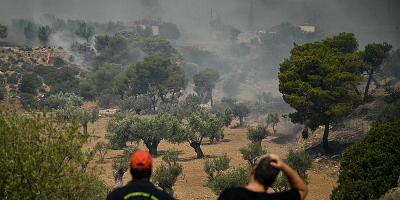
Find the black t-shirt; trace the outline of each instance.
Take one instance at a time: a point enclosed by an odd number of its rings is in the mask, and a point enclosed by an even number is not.
[[[269,194],[268,193],[256,192],[251,191],[243,187],[232,187],[234,188],[229,188],[223,191],[223,193],[219,196],[218,200],[250,200],[248,199],[257,200],[300,200],[300,193],[295,189],[285,192]]]
[[[151,182],[142,180],[132,180],[125,186],[118,188],[114,189],[111,193],[108,194],[107,199],[108,200],[175,200],[175,199],[165,192],[155,187]]]

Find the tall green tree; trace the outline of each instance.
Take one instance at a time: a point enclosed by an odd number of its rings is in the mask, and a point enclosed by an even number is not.
[[[180,32],[176,24],[169,22],[164,22],[163,24],[159,26],[160,35],[168,39],[172,40],[176,40],[180,38],[181,36]]]
[[[0,24],[0,38],[6,38],[8,35],[8,27],[9,26],[5,25]]]
[[[27,26],[24,27],[24,34],[28,44],[29,46],[35,38],[37,34],[37,28],[35,24],[33,22],[29,21],[27,25]]]
[[[206,110],[200,108],[188,118],[188,123],[189,129],[188,134],[186,139],[197,154],[197,158],[203,158],[204,154],[201,148],[202,142],[205,137],[220,139],[224,138],[223,129],[223,120],[219,118],[214,116]]]
[[[91,26],[89,26],[85,23],[87,22],[82,21],[79,25],[77,30],[75,32],[76,35],[86,40],[87,43],[89,43],[91,38],[94,36],[95,32],[94,28]]]
[[[45,46],[46,46],[50,38],[50,36],[53,32],[50,28],[50,27],[46,25],[47,26],[40,26],[38,29],[38,37],[40,42]]]
[[[156,36],[151,36],[143,39],[139,41],[140,49],[149,56],[155,55],[164,58],[171,58],[173,54],[178,54],[177,50],[174,48],[169,40],[161,36],[155,35]]]
[[[367,101],[369,88],[372,79],[375,72],[379,71],[381,65],[384,61],[390,54],[389,53],[392,48],[392,45],[390,45],[385,42],[381,44],[372,43],[374,44],[368,44],[365,46],[365,50],[363,54],[363,58],[366,64],[367,64],[367,68],[366,72],[368,73],[368,80],[365,89],[363,102]]]
[[[156,104],[159,97],[163,103],[167,103],[167,95],[170,94],[172,99],[180,96],[180,91],[185,89],[188,81],[183,70],[175,63],[170,62],[170,59],[166,58],[162,58],[157,56],[150,56],[144,58],[143,62],[137,62],[126,69],[125,73],[129,80],[130,88],[133,90],[132,93],[137,95],[142,94],[147,94],[152,100],[153,105],[153,109],[155,110]]]
[[[95,39],[95,48],[98,54],[93,61],[94,68],[95,70],[101,66],[106,63],[111,63],[120,64],[123,66],[127,66],[139,60],[141,54],[139,49],[135,48],[135,41],[129,35],[124,32],[119,32],[112,36],[108,35],[96,36]]]
[[[236,103],[232,108],[232,109],[234,116],[235,117],[239,118],[239,126],[243,126],[244,122],[244,117],[247,117],[250,113],[251,111],[249,107],[244,103]]]
[[[100,93],[105,91],[106,90],[111,90],[114,86],[114,77],[120,73],[122,72],[122,64],[106,63],[99,67],[94,73],[86,75],[86,78],[88,78],[92,80],[97,89],[97,94],[101,94]]]
[[[194,91],[195,89],[195,91],[201,98],[205,103],[208,103],[208,101],[211,101],[211,106],[213,106],[212,91],[214,89],[215,85],[219,79],[220,78],[219,73],[219,72],[215,70],[210,68],[205,68],[207,69],[202,70],[198,73],[193,74],[193,78],[195,85]]]
[[[83,145],[87,142],[88,137],[79,131],[80,123],[74,120],[63,129],[53,122],[52,114],[45,109],[41,115],[40,112],[32,112],[27,115],[18,114],[14,111],[2,108],[0,110],[0,144],[2,148],[0,152],[0,162],[2,169],[0,175],[0,198],[5,199],[101,199],[105,199],[108,191],[108,186],[98,178],[98,173],[88,166],[91,156],[84,153]]]
[[[292,49],[290,58],[281,63],[278,76],[279,80],[279,90],[283,95],[283,100],[296,110],[294,113],[290,113],[289,116],[294,123],[300,123],[314,130],[320,125],[324,125],[325,129],[323,137],[323,146],[326,153],[330,152],[328,141],[329,131],[329,125],[332,119],[336,116],[350,111],[358,104],[362,102],[362,97],[352,92],[363,78],[361,75],[354,73],[359,68],[358,64],[361,58],[356,56],[349,58],[348,54],[338,51],[339,48],[331,48],[322,42],[315,42],[313,43],[307,43],[303,45],[297,45]]]
[[[128,87],[129,81],[128,77],[124,74],[119,74],[121,75],[116,75],[114,78],[114,88],[113,86],[112,90],[114,93],[115,94],[120,95],[120,97],[121,101],[124,97],[125,92],[129,89]]]

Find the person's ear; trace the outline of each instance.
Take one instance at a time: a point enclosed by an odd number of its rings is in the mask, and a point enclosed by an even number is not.
[[[257,166],[253,167],[250,173],[250,175],[256,174],[255,173],[256,167]]]

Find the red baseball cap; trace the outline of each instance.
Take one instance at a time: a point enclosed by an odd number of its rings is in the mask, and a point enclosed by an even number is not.
[[[152,168],[152,157],[150,153],[146,151],[138,151],[134,153],[133,153],[130,159],[130,165],[132,169],[148,169]]]

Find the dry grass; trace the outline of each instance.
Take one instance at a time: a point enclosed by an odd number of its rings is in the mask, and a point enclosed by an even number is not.
[[[207,180],[207,176],[203,170],[203,165],[204,159],[196,159],[196,154],[188,143],[176,144],[172,144],[162,141],[158,148],[160,155],[169,148],[175,148],[181,152],[179,159],[184,169],[183,174],[178,180],[174,188],[176,197],[180,199],[216,199],[217,197],[210,189],[204,186]],[[230,129],[232,128],[225,128],[225,137],[224,141],[213,144],[209,144],[207,139],[202,146],[202,148],[207,158],[216,157],[226,152],[231,159],[231,166],[234,167],[246,164],[238,149],[248,144],[246,137],[246,129],[242,128]],[[332,189],[336,184],[336,177],[331,175],[338,171],[334,166],[328,165],[326,167],[314,162],[313,168],[309,172],[309,185],[310,193],[307,199],[328,199]],[[110,150],[106,156],[104,164],[99,164],[95,162],[99,159],[97,156],[91,164],[97,166],[102,172],[100,178],[106,182],[112,188],[114,185],[114,179],[112,175],[113,170],[111,166],[112,158],[122,153],[122,150]],[[264,140],[262,144],[269,153],[274,153],[284,158],[290,148],[295,149],[302,149],[297,145],[302,145],[301,143],[287,144],[277,144],[272,141],[277,137],[271,136]],[[83,148],[93,148],[97,141],[105,140],[104,136],[106,132],[105,129],[109,117],[102,117],[94,124],[89,124],[89,131],[94,131],[95,137],[91,137],[90,141]],[[161,156],[154,158],[154,169],[161,163]],[[130,180],[129,171],[124,176],[123,180],[125,185]],[[141,149],[146,150],[146,147],[142,144],[138,144]],[[235,121],[233,124],[239,123]]]

